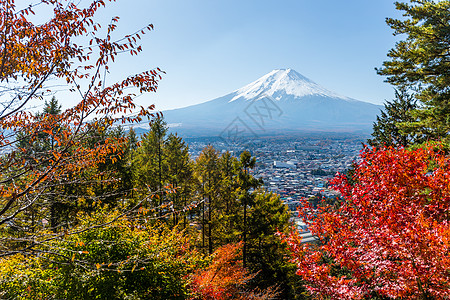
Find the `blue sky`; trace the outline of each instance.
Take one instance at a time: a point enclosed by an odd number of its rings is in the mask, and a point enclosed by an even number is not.
[[[118,0],[100,14],[106,20],[115,14],[121,17],[119,25],[123,34],[131,32],[150,23],[154,24],[155,30],[145,36],[142,42],[144,52],[133,58],[122,57],[112,70],[109,80],[118,80],[120,76],[158,67],[167,72],[160,84],[158,93],[139,97],[139,103],[148,105],[153,103],[161,110],[191,105],[222,96],[251,82],[274,69],[291,68],[329,89],[342,95],[378,104],[393,97],[393,88],[383,82],[384,78],[376,74],[374,68],[379,67],[386,58],[387,51],[393,47],[397,38],[392,35],[392,31],[385,23],[385,17],[400,17],[392,0],[278,0],[229,0],[225,1],[199,0]]]

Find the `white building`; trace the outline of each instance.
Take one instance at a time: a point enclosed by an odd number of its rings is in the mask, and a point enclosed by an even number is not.
[[[273,164],[274,167],[277,168],[283,168],[296,169],[296,165],[294,163],[290,162],[285,163],[280,161],[274,161]]]

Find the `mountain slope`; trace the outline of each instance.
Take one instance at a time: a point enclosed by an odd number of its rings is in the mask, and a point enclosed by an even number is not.
[[[291,69],[281,69],[272,71],[255,81],[225,96],[200,104],[178,109],[163,112],[166,120],[171,125],[172,130],[187,136],[221,135],[230,128],[251,135],[286,133],[302,131],[370,132],[374,120],[382,107],[368,103],[341,96],[326,89]]]

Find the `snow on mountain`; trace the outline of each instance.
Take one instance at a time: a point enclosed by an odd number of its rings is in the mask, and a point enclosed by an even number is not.
[[[279,70],[274,70],[255,81],[233,92],[236,95],[229,101],[231,102],[241,98],[248,100],[254,99],[262,95],[262,94],[270,96],[277,100],[281,99],[286,95],[294,96],[298,98],[315,95],[335,98],[339,98],[345,100],[350,100],[349,98],[341,96],[326,89],[306,77],[291,69],[277,69]]]
[[[352,132],[371,132],[373,123],[382,108],[381,106],[341,96],[321,86],[304,76],[291,69],[274,70],[255,81],[227,95],[199,104],[163,112],[165,118],[168,124],[178,124],[170,130],[186,136],[218,136],[231,129],[235,133],[245,131],[257,136],[267,134],[289,134],[302,131]]]

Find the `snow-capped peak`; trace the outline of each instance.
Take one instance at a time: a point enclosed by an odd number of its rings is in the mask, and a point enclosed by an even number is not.
[[[247,100],[254,99],[263,95],[267,95],[279,100],[285,95],[291,95],[295,97],[301,97],[313,95],[317,95],[343,99],[348,100],[348,98],[341,96],[326,89],[292,69],[277,69],[279,70],[274,70],[255,81],[233,92],[236,95],[229,101],[231,102],[240,98],[243,98]]]

